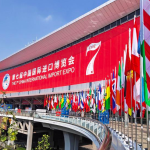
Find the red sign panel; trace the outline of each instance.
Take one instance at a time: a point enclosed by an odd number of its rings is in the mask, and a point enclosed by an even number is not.
[[[123,55],[124,50],[125,46],[128,42],[129,33],[128,31],[130,27],[132,29],[134,24],[133,20],[121,25],[101,34],[61,51],[46,57],[33,62],[14,69],[4,72],[0,73],[0,90],[10,92],[18,92],[27,91],[57,87],[70,85],[83,83],[103,80],[106,77],[110,76],[110,74],[115,67],[118,67],[118,63]],[[138,17],[137,23],[139,27],[140,20]]]

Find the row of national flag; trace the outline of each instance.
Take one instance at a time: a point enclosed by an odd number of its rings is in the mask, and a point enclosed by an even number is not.
[[[128,41],[125,46],[125,49],[122,57],[118,65],[118,69],[116,72],[116,66],[111,74],[109,80],[108,78],[101,84],[93,89],[89,89],[88,91],[83,91],[76,93],[57,95],[49,96],[45,96],[44,101],[44,108],[45,106],[49,109],[60,109],[65,108],[74,111],[84,111],[88,112],[90,111],[94,112],[100,111],[104,112],[106,110],[110,110],[114,113],[123,111],[130,115],[135,114],[137,110],[143,111],[143,117],[146,109],[146,105],[150,107],[150,0],[141,0],[141,14],[140,33],[137,25],[136,16],[134,19],[134,26],[131,28],[129,28]]]
[[[150,0],[141,0],[141,28],[139,33],[136,21],[136,16],[134,19],[134,25],[133,29],[129,28],[129,34],[128,43],[125,45],[124,56],[119,63],[118,71],[118,75],[114,74],[114,72],[112,73],[111,84],[112,89],[111,96],[110,95],[111,99],[112,102],[110,102],[112,111],[115,115],[116,112],[121,110],[130,115],[135,114],[136,110],[140,110],[144,113],[142,113],[142,116],[144,116],[146,108],[146,104],[149,108],[150,104]]]
[[[91,111],[95,113],[100,110],[102,110],[102,106],[104,111],[105,109],[105,107],[103,107],[104,100],[105,98],[104,96],[105,92],[109,93],[109,96],[107,93],[106,101],[106,105],[104,105],[108,108],[106,109],[110,109],[110,89],[109,84],[106,90],[104,88],[103,89],[99,83],[99,87],[94,89],[89,89],[88,91],[84,91],[73,93],[68,94],[54,95],[45,95],[44,100],[44,109],[45,107],[49,110],[61,110],[65,108],[66,110],[70,109],[69,110],[77,112],[78,111],[84,111],[88,112]]]

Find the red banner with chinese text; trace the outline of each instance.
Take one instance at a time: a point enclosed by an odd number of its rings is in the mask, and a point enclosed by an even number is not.
[[[64,86],[77,84],[89,82],[99,81],[104,79],[109,76],[113,69],[118,66],[118,62],[121,61],[121,57],[123,57],[123,52],[127,43],[128,45],[128,35],[129,37],[128,29],[130,28],[132,29],[134,24],[132,20],[101,34],[87,40],[61,51],[35,61],[17,68],[16,68],[0,73],[0,91],[13,92],[18,92],[36,90]],[[140,20],[138,17],[137,21],[138,27],[139,29]]]

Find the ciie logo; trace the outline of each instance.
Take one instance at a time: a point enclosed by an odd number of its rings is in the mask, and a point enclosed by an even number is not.
[[[101,45],[101,41],[97,43],[93,43],[88,46],[86,51],[86,55],[87,57],[87,53],[90,51],[94,51],[97,50],[97,51],[89,63],[86,70],[86,75],[90,75],[94,74],[94,63],[97,55],[100,49]]]
[[[6,74],[3,79],[2,86],[5,91],[8,87],[10,83],[10,75],[8,74]]]

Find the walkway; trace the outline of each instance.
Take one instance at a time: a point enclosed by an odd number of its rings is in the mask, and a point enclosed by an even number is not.
[[[136,141],[136,133],[137,135],[137,142],[140,146],[142,142],[143,139],[143,148],[147,148],[148,147],[147,144],[148,144],[147,139],[147,127],[144,123],[143,128],[143,136],[141,133],[142,133],[141,124],[137,124],[137,130],[136,127],[135,123],[131,124],[132,123],[127,124],[129,125],[125,127],[124,122],[120,123],[122,122],[109,121],[111,122],[108,125],[108,127],[110,127],[117,130],[115,131],[119,131],[120,135],[121,133],[124,134],[126,135],[124,136],[128,136],[132,141],[132,134],[133,136],[133,141]],[[149,129],[149,136],[150,134],[150,127]],[[142,135],[142,139],[141,136],[141,134]],[[149,143],[150,145],[150,142]]]

